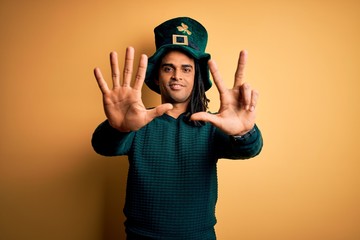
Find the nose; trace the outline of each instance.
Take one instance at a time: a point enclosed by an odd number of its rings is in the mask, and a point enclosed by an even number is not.
[[[173,71],[172,80],[182,80],[182,79],[180,71],[175,70]]]

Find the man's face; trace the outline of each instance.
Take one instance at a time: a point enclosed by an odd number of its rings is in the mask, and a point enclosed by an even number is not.
[[[179,103],[183,103],[187,104],[189,102],[192,91],[194,85],[195,71],[195,67],[194,60],[181,52],[177,51],[171,51],[165,55],[162,59],[159,70],[158,78],[156,82],[159,86],[161,93],[163,103],[170,103],[174,104]]]

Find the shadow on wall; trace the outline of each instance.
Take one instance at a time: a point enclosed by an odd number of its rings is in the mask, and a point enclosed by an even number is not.
[[[104,164],[104,178],[103,187],[104,193],[103,214],[103,237],[102,239],[106,240],[121,239],[125,239],[125,230],[124,225],[125,217],[123,213],[123,209],[125,201],[126,188],[126,184],[128,168],[128,160],[126,156],[122,156],[120,157],[111,157],[101,160],[106,162]]]

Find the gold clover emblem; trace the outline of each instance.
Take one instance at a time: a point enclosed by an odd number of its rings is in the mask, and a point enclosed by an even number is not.
[[[182,25],[177,27],[178,31],[185,33],[189,35],[193,34],[191,32],[191,31],[188,30],[188,26],[186,24],[182,23],[180,24]]]

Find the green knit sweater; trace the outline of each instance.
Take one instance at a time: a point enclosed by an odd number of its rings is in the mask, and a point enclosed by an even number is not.
[[[125,223],[128,239],[164,239],[168,240],[175,239],[198,240],[216,239],[214,229],[216,221],[215,214],[215,207],[217,200],[217,172],[216,165],[219,158],[238,159],[244,159],[256,156],[262,149],[262,137],[257,127],[246,137],[239,141],[234,141],[214,126],[208,123],[200,127],[196,127],[186,123],[184,114],[175,119],[168,115],[164,114],[136,132],[122,133],[112,128],[106,120],[94,132],[92,142],[95,152],[105,156],[128,155],[129,163],[129,170],[127,184],[126,200],[124,212],[127,219]]]

